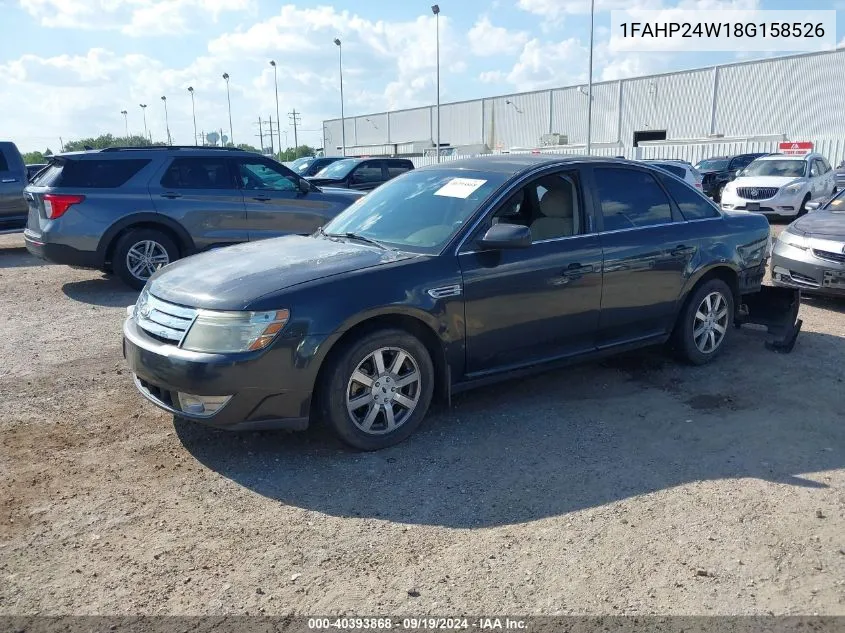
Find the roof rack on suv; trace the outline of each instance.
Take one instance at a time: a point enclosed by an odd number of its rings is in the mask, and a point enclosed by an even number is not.
[[[204,150],[233,151],[242,152],[246,150],[236,147],[199,146],[180,146],[158,145],[152,146],[127,146],[111,147],[100,150],[102,152],[137,151],[164,150]]]

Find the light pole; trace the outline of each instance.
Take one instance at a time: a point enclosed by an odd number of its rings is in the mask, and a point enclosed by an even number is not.
[[[170,132],[169,127],[169,121],[167,107],[167,101],[166,96],[162,96],[161,99],[164,104],[165,115],[166,125],[166,134],[167,132],[168,145],[172,145],[172,141]]]
[[[586,155],[591,155],[591,129],[592,119],[591,115],[592,111],[592,90],[594,34],[594,18],[595,0],[591,0],[590,25],[590,48],[589,57],[588,86],[588,102],[587,125]]]
[[[145,113],[147,106],[147,104],[139,104],[142,109],[144,125],[144,137],[148,139],[148,131],[146,121]]]
[[[278,85],[276,61],[270,60],[269,64],[273,67],[274,73],[275,95],[277,118],[277,131],[279,150],[280,154],[282,152],[281,139],[281,126],[279,106]],[[271,126],[271,141],[272,139],[272,124]]]
[[[125,134],[127,139],[129,138],[128,123],[128,114],[127,110],[122,110],[121,113],[124,117],[125,121]]]
[[[198,139],[196,122],[195,109],[194,94],[194,90],[192,86],[189,86],[187,89],[191,95],[192,107],[192,112],[194,132],[195,145],[198,145]]]
[[[226,83],[227,101],[228,107],[228,111],[230,127],[230,131],[229,142],[234,146],[232,121],[230,96],[229,89],[229,74],[224,72],[222,76]]]
[[[343,89],[342,64],[342,44],[340,38],[335,38],[334,43],[339,47],[339,60],[340,82],[341,117],[342,127],[342,155],[346,156],[345,128],[344,108]]]
[[[439,5],[435,4],[431,8],[436,20],[436,51],[437,77],[436,81],[437,85],[437,95],[436,116],[437,124],[436,145],[437,161],[439,164],[440,160],[440,61],[439,38],[439,16],[440,10]]]

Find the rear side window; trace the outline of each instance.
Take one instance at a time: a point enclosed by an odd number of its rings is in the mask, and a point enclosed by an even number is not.
[[[80,188],[116,188],[124,184],[150,162],[148,159],[77,160],[66,159],[53,163],[46,169],[38,175],[33,184],[40,186]]]
[[[161,181],[161,187],[168,189],[234,189],[235,186],[225,160],[213,157],[208,158],[175,158],[168,168]]]
[[[671,178],[661,175],[660,179],[679,208],[682,214],[686,220],[694,220],[719,217],[719,213],[709,201],[696,191],[685,185]]]
[[[388,174],[389,178],[393,178],[412,169],[413,165],[412,164],[404,163],[388,162],[387,164]]]
[[[9,170],[8,162],[2,151],[1,149],[0,151],[0,172],[6,171],[10,171]]]
[[[382,171],[380,163],[364,163],[357,168],[354,172],[353,177],[354,182],[359,183],[369,183],[380,182],[383,178]]]
[[[657,225],[672,222],[671,207],[668,198],[663,190],[649,173],[632,169],[616,168],[596,168],[595,173],[596,184],[604,222],[604,230],[608,231]]]
[[[678,166],[669,164],[662,164],[658,163],[657,166],[666,170],[672,173],[681,178],[685,178],[686,173],[684,169]]]

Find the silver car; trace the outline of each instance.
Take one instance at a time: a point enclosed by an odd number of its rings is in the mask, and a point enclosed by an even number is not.
[[[812,205],[808,205],[810,213],[796,220],[781,232],[774,246],[771,263],[772,267],[772,280],[775,285],[802,289],[810,293],[817,293],[845,297],[845,189],[816,208]]]

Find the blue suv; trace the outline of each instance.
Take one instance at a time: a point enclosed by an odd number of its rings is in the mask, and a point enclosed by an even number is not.
[[[61,154],[52,157],[48,166],[23,190],[29,211],[24,235],[29,252],[50,262],[113,272],[132,288],[140,289],[156,270],[181,257],[221,246],[293,234],[308,236],[360,197],[364,192],[316,186],[271,158],[233,148],[165,147],[117,148]]]

